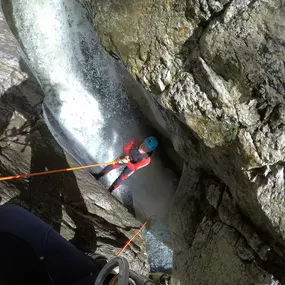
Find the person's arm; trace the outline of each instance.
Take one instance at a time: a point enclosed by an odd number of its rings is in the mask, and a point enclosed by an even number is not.
[[[135,142],[136,141],[132,140],[124,146],[123,150],[125,155],[128,156],[129,156],[129,153],[131,148]]]
[[[125,164],[129,162],[130,160],[129,156],[123,155],[119,157],[116,159],[117,164],[118,163]]]
[[[125,164],[129,162],[130,161],[129,154],[131,148],[135,142],[136,141],[132,140],[126,144],[123,148],[123,154],[115,160],[119,163]]]
[[[133,163],[129,162],[128,161],[127,167],[134,171],[135,171],[146,166],[151,162],[151,158],[149,157],[147,158],[142,159],[140,162]]]

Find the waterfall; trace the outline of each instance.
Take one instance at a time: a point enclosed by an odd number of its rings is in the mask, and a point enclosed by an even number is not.
[[[133,138],[141,139],[153,134],[153,129],[148,123],[137,104],[123,84],[116,68],[115,60],[106,53],[100,45],[96,32],[89,21],[81,1],[75,0],[2,0],[2,7],[9,26],[19,43],[23,51],[23,57],[40,84],[45,94],[43,109],[44,117],[50,130],[60,145],[76,160],[81,164],[87,164],[112,160],[121,154],[123,145]],[[174,176],[164,165],[161,158],[162,153],[158,152],[154,156],[150,165],[134,174],[114,194],[126,204],[133,204],[136,214],[144,219],[153,216],[148,232],[144,234],[146,239],[152,270],[171,268],[172,251],[167,244],[170,240],[167,222],[167,214],[170,201],[175,190]],[[105,186],[110,185],[118,175],[118,171],[114,171],[102,182]]]

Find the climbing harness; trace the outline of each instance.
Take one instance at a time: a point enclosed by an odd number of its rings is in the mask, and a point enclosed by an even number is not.
[[[27,177],[30,177],[44,175],[57,173],[64,172],[73,171],[77,170],[90,168],[98,166],[109,165],[116,163],[116,160],[109,162],[105,162],[97,164],[93,164],[82,166],[73,167],[69,168],[60,169],[56,170],[46,171],[34,173],[24,174],[16,175],[12,176],[0,177],[0,181],[16,179]]]

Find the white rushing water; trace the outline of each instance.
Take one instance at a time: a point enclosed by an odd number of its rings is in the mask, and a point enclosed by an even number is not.
[[[92,25],[88,21],[82,2],[78,0],[2,0],[2,7],[7,20],[12,31],[20,43],[25,54],[25,59],[29,66],[41,85],[45,93],[44,112],[45,119],[49,128],[60,145],[81,164],[86,164],[112,160],[122,153],[122,146],[132,138],[142,138],[153,134],[153,129],[146,122],[143,115],[122,83],[113,59],[101,48]],[[151,165],[141,170],[126,181],[119,189],[115,191],[115,195],[126,204],[133,204],[136,213],[143,219],[153,217],[148,233],[145,233],[150,263],[153,270],[171,268],[172,252],[169,248],[170,237],[167,224],[167,217],[170,201],[175,189],[175,175],[166,168],[158,151],[153,159]],[[118,171],[109,174],[103,182],[107,187],[118,176]]]

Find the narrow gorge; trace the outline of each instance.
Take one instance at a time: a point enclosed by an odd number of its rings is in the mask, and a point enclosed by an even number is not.
[[[114,256],[138,228],[145,218],[153,217],[153,221],[141,237],[137,237],[125,253],[132,269],[143,275],[150,271],[167,271],[173,275],[173,284],[188,285],[222,285],[233,284],[270,285],[285,284],[285,93],[284,86],[285,64],[285,0],[66,0],[49,1],[23,0],[1,0],[3,11],[0,20],[0,79],[1,83],[0,120],[0,164],[1,176],[63,168],[81,163],[109,161],[115,157],[127,139],[134,136],[144,136],[151,132],[157,134],[162,144],[150,167],[136,174],[113,197],[104,189],[116,176],[111,176],[100,184],[86,171],[2,182],[1,204],[14,203],[21,205],[43,219],[84,252],[96,251],[110,257]],[[133,218],[132,209],[139,220]]]

